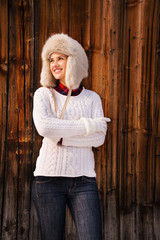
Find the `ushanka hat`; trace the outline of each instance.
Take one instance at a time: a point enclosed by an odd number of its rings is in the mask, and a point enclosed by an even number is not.
[[[66,84],[69,89],[74,89],[78,88],[80,84],[83,79],[84,78],[88,76],[88,59],[86,54],[83,48],[78,41],[77,41],[65,34],[61,33],[62,34],[56,34],[49,37],[47,41],[46,41],[42,50],[42,68],[40,82],[42,86],[49,87],[54,87],[56,82],[56,80],[52,74],[50,70],[50,63],[49,59],[50,55],[54,52],[62,53],[68,56],[67,63],[65,78],[65,80]]]

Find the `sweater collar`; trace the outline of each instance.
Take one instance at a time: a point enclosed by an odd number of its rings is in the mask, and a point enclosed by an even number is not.
[[[58,80],[57,79],[56,86],[55,85],[54,89],[63,95],[67,95],[69,90],[66,86],[65,86]],[[76,96],[80,94],[83,88],[80,84],[79,88],[72,90],[72,92],[71,96]]]

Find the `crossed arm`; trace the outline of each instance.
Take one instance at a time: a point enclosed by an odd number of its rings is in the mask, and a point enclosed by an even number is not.
[[[65,146],[86,147],[97,147],[103,144],[105,139],[106,129],[107,131],[107,119],[103,117],[103,112],[100,99],[95,103],[99,106],[93,106],[97,109],[99,109],[95,116],[93,110],[92,118],[81,118],[77,120],[62,120],[55,117],[51,111],[49,99],[47,99],[47,95],[45,96],[38,92],[34,94],[34,100],[33,117],[35,125],[37,130],[40,135],[49,139],[57,144],[60,139],[63,138],[63,143],[61,144]]]

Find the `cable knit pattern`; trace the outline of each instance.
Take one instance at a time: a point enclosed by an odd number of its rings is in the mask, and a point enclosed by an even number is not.
[[[71,96],[69,102],[65,111],[63,120],[58,119],[67,96],[61,94],[55,90],[53,90],[54,92],[59,112],[55,113],[55,107],[52,93],[49,88],[41,87],[35,92],[34,97],[33,119],[37,130],[40,135],[44,137],[36,165],[34,176],[55,176],[76,177],[84,175],[90,177],[96,177],[94,159],[92,147],[97,147],[103,144],[105,139],[105,134],[98,132],[85,136],[86,133],[83,121],[79,119],[83,117],[95,119],[94,118],[103,117],[103,111],[100,97],[94,92],[84,88],[80,94],[76,96]],[[61,146],[57,145],[57,142],[63,137],[63,142]]]

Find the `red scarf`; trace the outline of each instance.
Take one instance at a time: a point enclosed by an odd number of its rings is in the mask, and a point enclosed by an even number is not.
[[[66,86],[65,86],[58,80],[57,79],[56,86],[54,88],[55,90],[64,95],[67,95],[69,90]],[[83,89],[83,88],[80,84],[79,88],[72,90],[72,92],[71,96],[76,96],[80,94]]]

